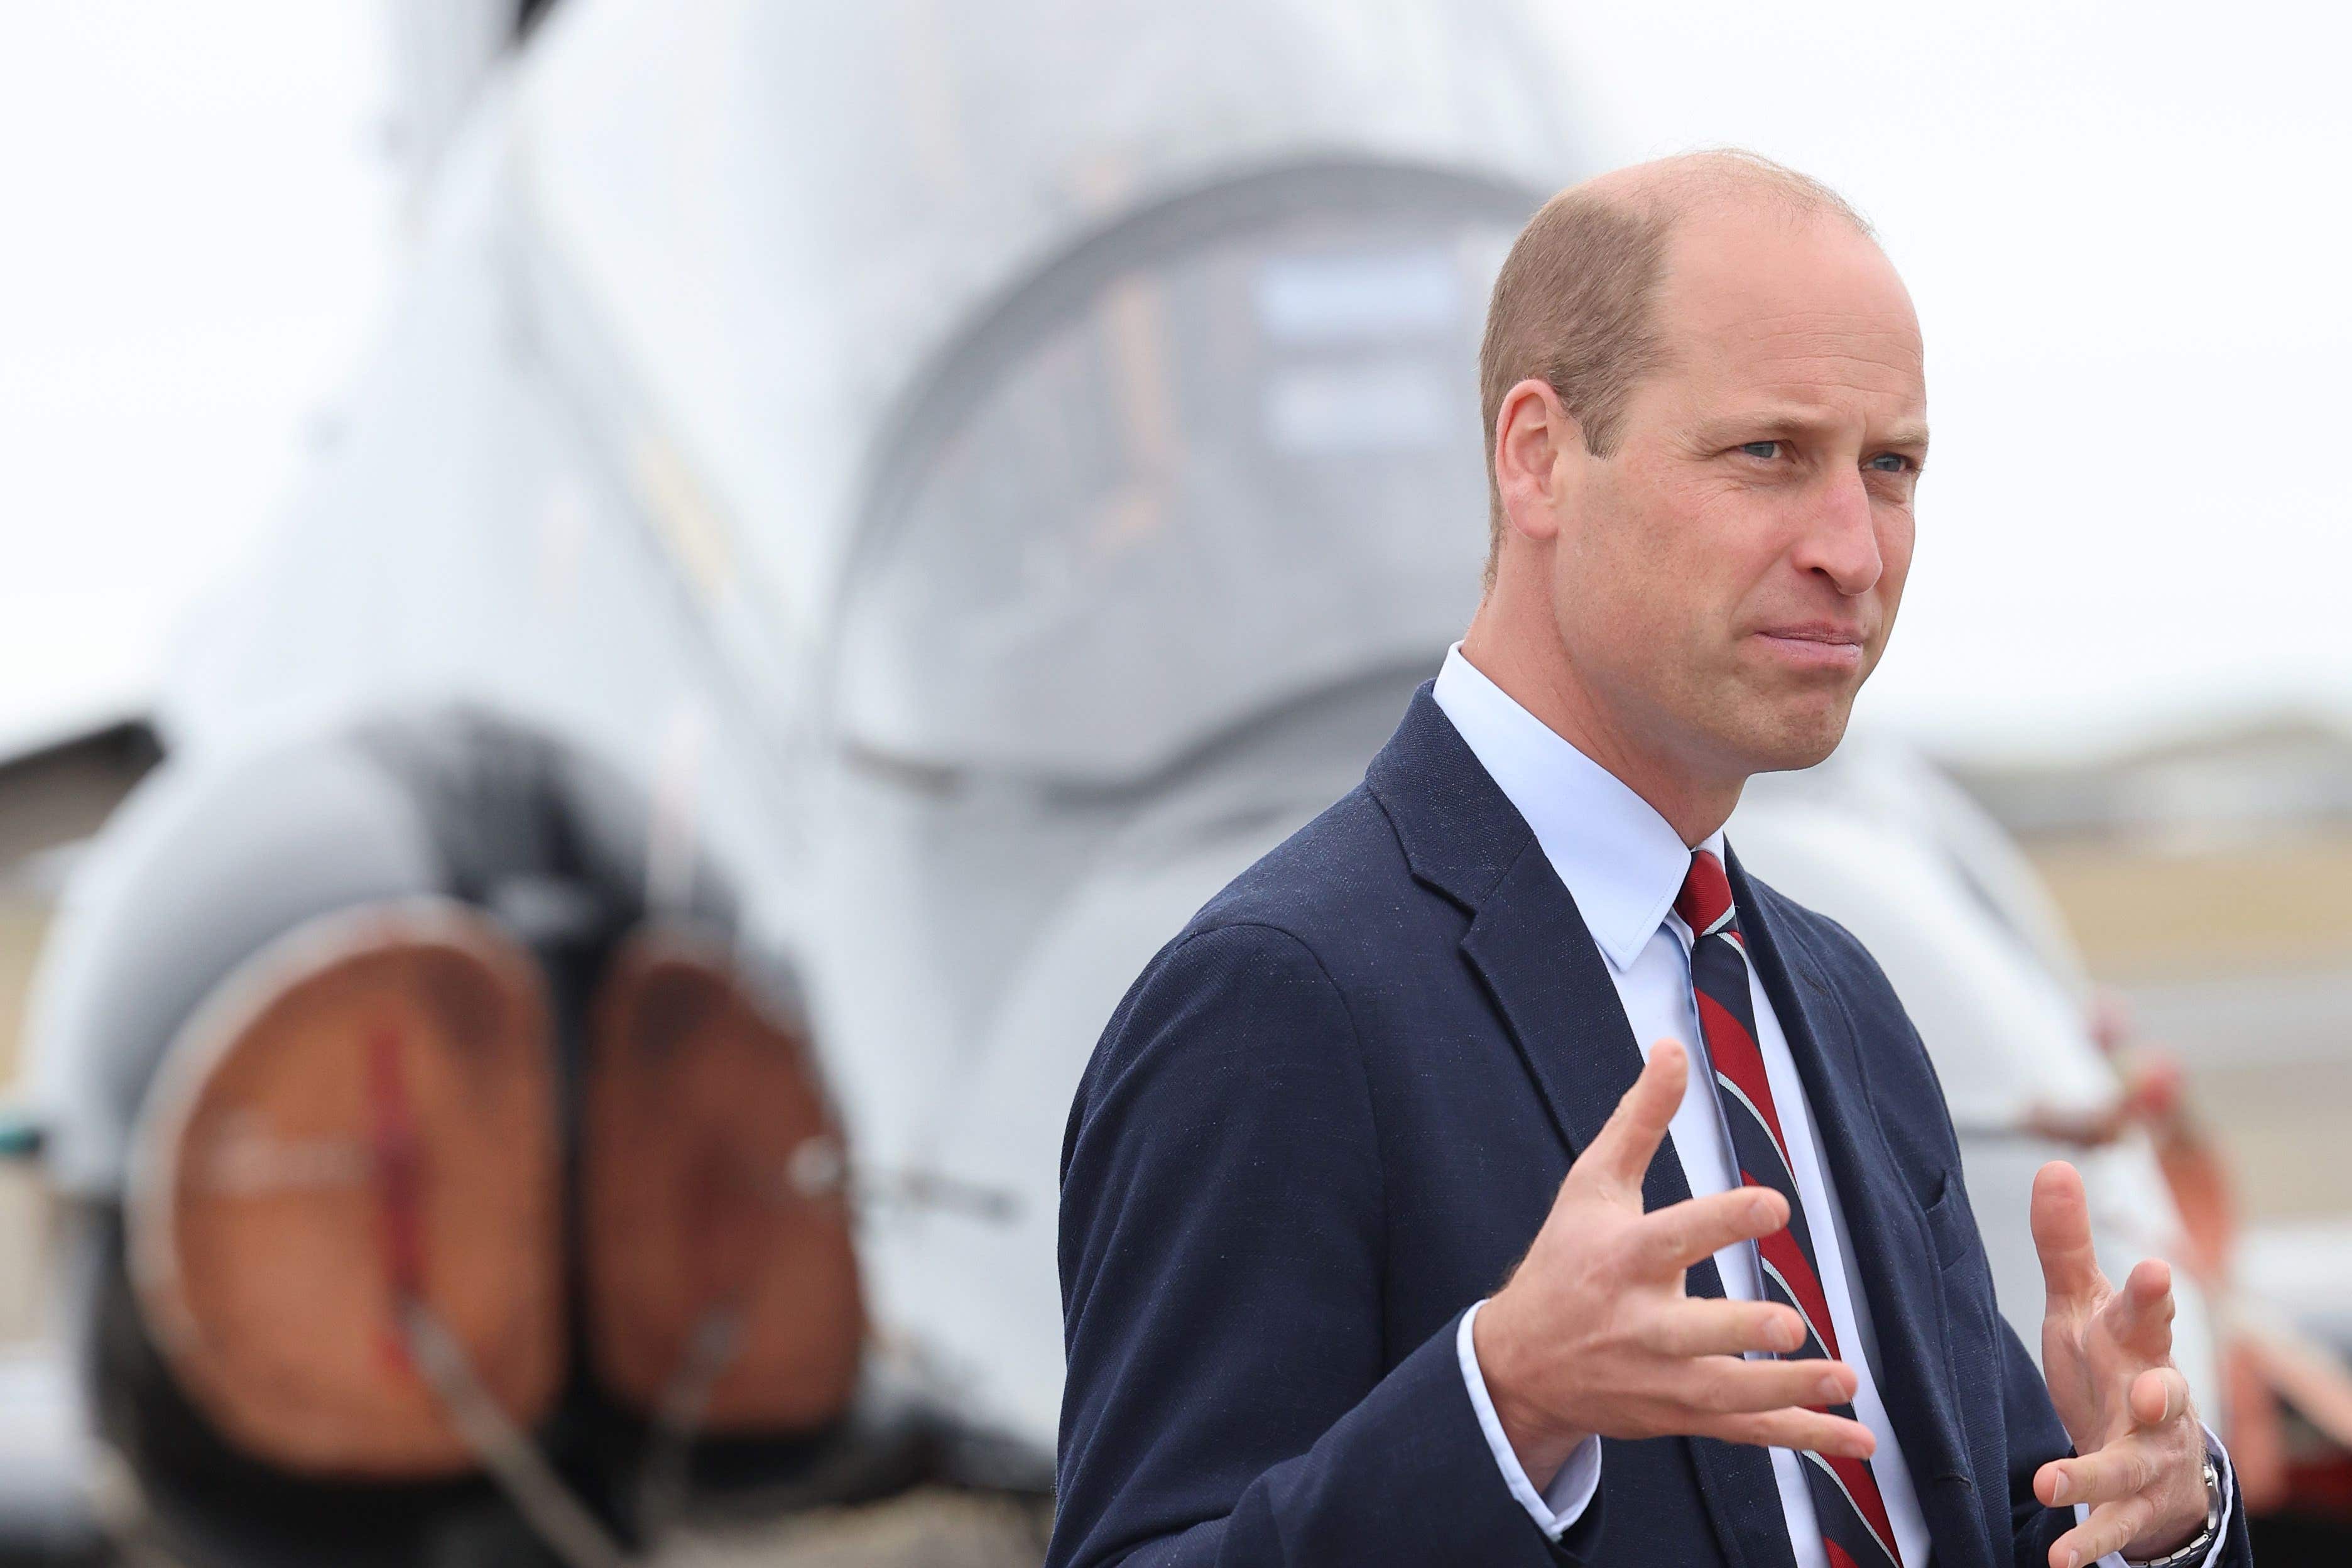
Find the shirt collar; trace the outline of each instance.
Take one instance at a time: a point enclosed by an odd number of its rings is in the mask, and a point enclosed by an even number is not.
[[[1669,919],[1693,854],[1668,823],[1633,790],[1544,724],[1470,663],[1456,642],[1449,650],[1432,695],[1478,761],[1528,825],[1606,959],[1620,973],[1629,968],[1657,929]],[[1722,857],[1724,840],[1719,829],[1701,846]]]

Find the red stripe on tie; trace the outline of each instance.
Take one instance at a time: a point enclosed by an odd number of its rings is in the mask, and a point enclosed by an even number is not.
[[[1714,855],[1704,850],[1695,852],[1684,883],[1674,908],[1696,935],[1710,930],[1732,906],[1733,900],[1725,868]]]
[[[1785,1227],[1758,1241],[1759,1254],[1786,1280],[1798,1306],[1820,1341],[1828,1358],[1834,1360],[1840,1357],[1834,1327],[1828,1311],[1825,1297],[1814,1269],[1790,1231]]]
[[[1864,1523],[1891,1560],[1900,1563],[1895,1551],[1892,1525],[1873,1473],[1866,1461],[1850,1457],[1823,1455],[1844,1485]]]
[[[1780,1124],[1759,1047],[1738,1018],[1723,1004],[1704,990],[1696,990],[1702,1030],[1712,1065],[1739,1089],[1758,1109],[1787,1167],[1786,1142]]]

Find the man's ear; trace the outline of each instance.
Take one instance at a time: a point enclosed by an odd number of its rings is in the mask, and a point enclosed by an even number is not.
[[[1532,540],[1548,541],[1558,532],[1559,491],[1564,477],[1562,458],[1575,450],[1581,440],[1580,428],[1562,405],[1555,390],[1542,379],[1528,378],[1512,386],[1498,406],[1494,434],[1496,481],[1503,513],[1509,531]]]

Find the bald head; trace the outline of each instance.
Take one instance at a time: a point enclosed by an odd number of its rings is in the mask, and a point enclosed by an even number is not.
[[[1562,192],[1553,204],[1580,195],[1664,215],[1671,220],[1702,210],[1739,205],[1752,211],[1777,212],[1795,221],[1832,216],[1868,237],[1870,226],[1841,195],[1820,181],[1743,148],[1719,148],[1676,155],[1604,173]]]
[[[1801,225],[1831,219],[1870,237],[1869,226],[1840,195],[1817,181],[1751,153],[1720,150],[1681,155],[1610,172],[1563,191],[1545,205],[1522,230],[1497,275],[1480,356],[1480,384],[1490,483],[1490,549],[1486,575],[1491,588],[1505,523],[1492,468],[1497,415],[1511,388],[1530,378],[1549,384],[1594,456],[1612,453],[1626,400],[1643,380],[1668,363],[1672,349],[1659,328],[1654,307],[1676,230],[1699,215],[1740,213]]]

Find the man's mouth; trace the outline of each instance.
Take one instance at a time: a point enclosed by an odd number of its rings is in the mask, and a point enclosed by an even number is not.
[[[1849,670],[1860,668],[1864,654],[1864,638],[1860,630],[1830,623],[1801,623],[1764,628],[1754,634],[1778,659],[1801,669]]]

